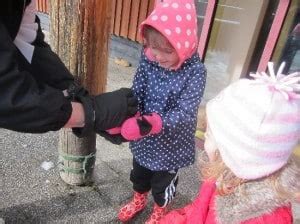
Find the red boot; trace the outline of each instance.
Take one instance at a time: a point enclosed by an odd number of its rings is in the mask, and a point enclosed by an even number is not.
[[[162,207],[158,206],[155,202],[153,210],[150,216],[145,223],[146,224],[159,224],[159,220],[167,213],[167,209],[166,207]]]
[[[125,205],[120,209],[118,215],[118,219],[123,222],[126,222],[133,218],[136,214],[144,209],[147,203],[147,200],[148,192],[142,193],[134,192],[133,199]]]

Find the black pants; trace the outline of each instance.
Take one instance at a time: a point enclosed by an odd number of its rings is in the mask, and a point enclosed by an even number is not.
[[[133,159],[133,168],[130,175],[130,180],[132,181],[134,190],[140,193],[149,192],[152,188],[152,195],[156,204],[157,204],[161,207],[165,207],[167,205],[172,201],[175,196],[176,191],[176,187],[178,183],[178,170],[174,171],[152,171],[146,168],[141,166]]]

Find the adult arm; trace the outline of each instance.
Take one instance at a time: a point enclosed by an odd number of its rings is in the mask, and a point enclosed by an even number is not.
[[[37,83],[32,74],[26,71],[20,71],[16,58],[18,52],[4,24],[0,20],[0,98],[0,127],[17,131],[34,133],[38,133],[57,130],[64,126],[71,116],[72,108],[70,101],[63,95],[62,91],[56,89],[48,85]]]
[[[37,36],[35,40],[32,44],[34,47],[34,51],[32,59],[31,64],[35,78],[35,79],[47,84],[57,89],[64,90],[68,88],[74,82],[74,78],[59,57],[52,50],[50,46],[46,43],[44,39],[44,35],[41,29],[40,22],[39,18],[37,16],[35,21],[38,25]]]

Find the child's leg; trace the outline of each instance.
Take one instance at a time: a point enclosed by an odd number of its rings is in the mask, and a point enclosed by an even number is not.
[[[155,172],[151,180],[152,193],[155,203],[161,207],[166,207],[173,199],[175,197],[176,189],[178,182],[178,172],[177,170],[175,171],[163,171]]]
[[[152,171],[149,170],[141,166],[134,160],[133,161],[133,168],[130,175],[130,180],[132,181],[133,185],[134,192],[133,197],[130,202],[129,202],[121,208],[118,214],[119,221],[126,222],[133,218],[136,214],[144,209],[147,203],[147,201],[148,191],[151,189],[150,180],[152,176]]]
[[[167,210],[166,206],[174,199],[178,182],[178,171],[171,172],[165,171],[162,171],[158,172],[154,172],[151,182],[152,190],[152,194],[155,202],[152,213],[146,222],[146,224],[151,224],[158,223],[161,218],[166,214]]]
[[[134,191],[141,193],[142,193],[150,191],[151,187],[151,180],[153,173],[152,171],[146,168],[141,166],[133,159],[133,168],[131,171],[130,175],[130,179],[133,184],[133,187]]]

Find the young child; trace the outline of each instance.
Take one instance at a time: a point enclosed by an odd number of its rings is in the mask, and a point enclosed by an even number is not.
[[[209,158],[202,169],[202,173],[206,181],[202,185],[198,196],[193,203],[181,209],[169,213],[158,223],[165,224],[267,224],[292,224],[293,220],[290,202],[300,196],[300,165],[291,154],[300,136],[300,95],[296,91],[300,91],[300,72],[285,76],[281,74],[284,66],[280,67],[276,77],[273,68],[273,64],[269,64],[269,69],[271,76],[257,74],[252,75],[256,80],[242,79],[224,89],[218,96],[207,104],[207,115],[208,127],[206,132],[205,149]]]
[[[121,128],[121,135],[126,139],[131,141],[130,146],[133,156],[133,167],[130,178],[133,184],[134,195],[132,200],[119,210],[118,218],[124,222],[131,219],[146,206],[148,193],[151,189],[155,204],[152,213],[146,223],[156,223],[166,213],[166,206],[174,199],[178,178],[178,169],[193,164],[195,159],[195,142],[194,138],[197,116],[197,112],[204,90],[206,78],[206,72],[197,52],[197,23],[195,7],[192,0],[172,1],[159,2],[152,13],[141,25],[141,33],[145,41],[145,45],[132,87],[135,95],[138,99],[140,114],[124,122]]]

